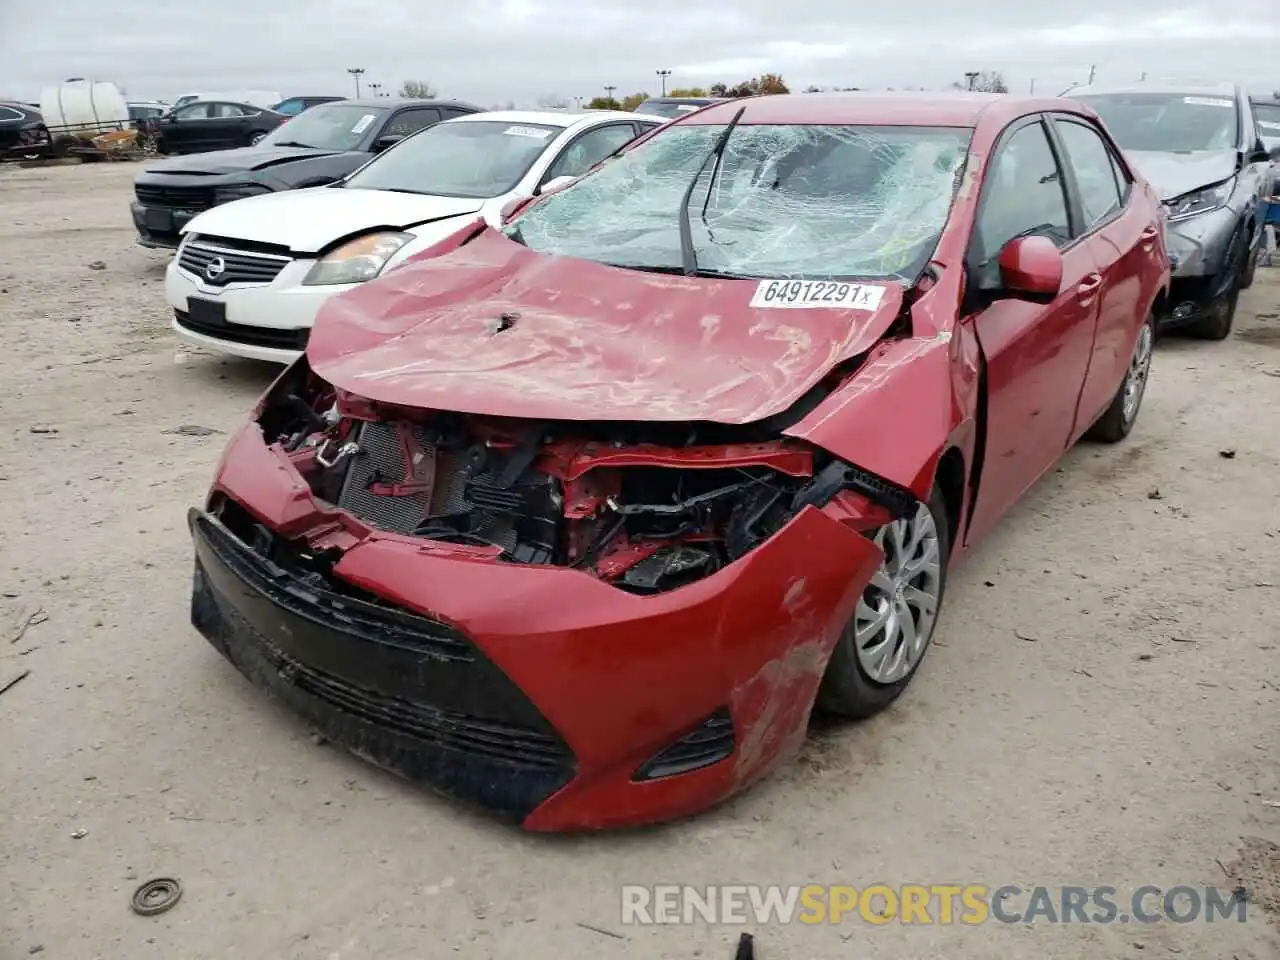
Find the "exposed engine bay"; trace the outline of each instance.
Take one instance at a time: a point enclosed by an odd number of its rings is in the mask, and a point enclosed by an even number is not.
[[[716,424],[548,423],[445,412],[378,408],[362,398],[339,393],[304,374],[279,381],[259,419],[267,443],[279,445],[318,498],[335,505],[374,529],[474,548],[502,561],[579,568],[625,590],[643,594],[662,592],[710,575],[763,543],[808,503],[819,507],[842,490],[859,490],[870,499],[905,509],[907,494],[887,488],[884,482],[796,440]]]

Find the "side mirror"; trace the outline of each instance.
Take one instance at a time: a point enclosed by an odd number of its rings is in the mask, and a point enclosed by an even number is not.
[[[999,258],[1000,277],[1003,289],[1010,294],[1039,302],[1048,302],[1055,298],[1061,290],[1063,275],[1063,259],[1061,253],[1051,240],[1042,236],[1027,236],[1011,240],[1001,251]]]
[[[1280,141],[1272,141],[1267,152],[1269,159],[1274,162],[1280,162]]]
[[[545,196],[563,189],[577,180],[577,177],[567,175],[563,175],[555,178],[543,184],[538,193]]]
[[[386,135],[379,138],[373,143],[373,152],[380,152],[396,144],[406,138],[402,135]]]
[[[1268,163],[1276,158],[1276,151],[1273,149],[1269,149],[1263,140],[1259,139],[1254,148],[1249,154],[1247,162],[1251,164],[1254,163]]]

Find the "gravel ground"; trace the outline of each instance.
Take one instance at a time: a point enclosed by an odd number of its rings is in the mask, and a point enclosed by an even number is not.
[[[761,958],[1166,958],[1264,960],[1280,956],[1277,847],[1280,836],[1280,620],[1280,270],[1261,269],[1228,341],[1215,345],[1172,339],[1160,345],[1142,419],[1127,444],[1075,448],[953,578],[938,643],[907,696],[874,722],[816,732],[799,759],[727,806],[686,822],[637,832],[579,837],[526,836],[467,813],[311,739],[307,728],[260,696],[188,626],[190,551],[183,513],[202,496],[223,443],[274,369],[190,352],[169,333],[161,289],[164,255],[137,248],[126,208],[136,164],[100,165],[0,171],[0,378],[6,384],[0,433],[0,541],[3,557],[0,683],[25,669],[30,674],[0,695],[0,957],[101,958],[398,958],[447,956],[520,958],[729,958],[738,926],[621,927],[620,883],[954,883],[1141,886],[1245,884],[1253,900],[1245,923],[910,926],[895,923],[756,927]],[[179,876],[186,895],[170,913],[143,919],[127,908],[134,886],[151,876]],[[40,609],[20,640],[8,642],[14,625]]]

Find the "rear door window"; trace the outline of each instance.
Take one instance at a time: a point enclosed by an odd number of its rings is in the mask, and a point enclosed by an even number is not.
[[[1055,127],[1061,138],[1079,188],[1084,217],[1083,229],[1086,233],[1122,207],[1123,200],[1115,164],[1103,137],[1090,126],[1062,117],[1055,117]]]

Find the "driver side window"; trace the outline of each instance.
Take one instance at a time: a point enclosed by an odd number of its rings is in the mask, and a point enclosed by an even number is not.
[[[1072,235],[1062,174],[1042,123],[1034,122],[1019,129],[1000,146],[987,173],[975,230],[977,265],[983,269],[994,268],[1000,252],[1009,241],[1020,236],[1043,235],[1062,248],[1072,241]]]

